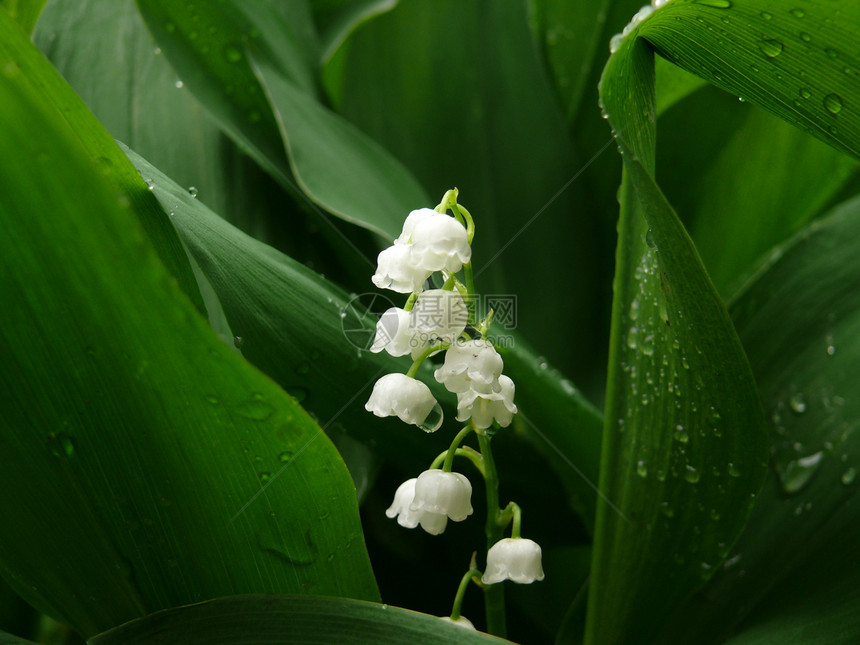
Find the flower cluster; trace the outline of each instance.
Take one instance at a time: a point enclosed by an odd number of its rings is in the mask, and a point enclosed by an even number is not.
[[[434,380],[457,397],[457,421],[465,424],[446,451],[435,459],[428,470],[400,485],[386,514],[408,529],[419,526],[432,536],[443,533],[449,521],[460,522],[472,514],[472,485],[465,475],[452,471],[454,456],[467,457],[484,477],[488,491],[493,489],[497,506],[498,480],[490,451],[491,428],[508,427],[517,411],[514,382],[503,373],[504,361],[487,335],[493,316],[492,309],[479,321],[474,307],[475,297],[471,264],[474,223],[468,211],[456,202],[457,190],[448,191],[437,208],[413,210],[404,222],[401,234],[379,255],[377,269],[371,280],[376,286],[409,295],[403,308],[393,307],[384,312],[377,324],[372,353],[386,352],[395,357],[410,356],[413,362],[407,373],[387,374],[377,381],[365,407],[379,417],[395,416],[428,432],[436,432],[444,422],[442,410],[429,386],[415,377],[423,361],[440,352],[446,352],[433,371]],[[487,568],[483,574],[473,566],[462,581],[450,620],[466,628],[472,625],[458,614],[464,590],[473,579],[485,587],[508,579],[522,584],[544,579],[540,548],[535,542],[520,537],[521,509],[512,502],[504,509],[488,508],[499,527],[491,537],[495,542],[487,554]],[[477,434],[480,450],[459,446],[470,433]],[[512,538],[502,538],[502,527],[513,521]],[[436,285],[427,285],[437,273],[441,274]]]

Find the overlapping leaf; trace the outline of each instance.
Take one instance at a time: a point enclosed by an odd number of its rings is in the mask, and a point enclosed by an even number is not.
[[[298,405],[215,337],[160,261],[130,205],[152,196],[138,176],[138,194],[106,178],[82,138],[98,135],[73,130],[58,114],[47,87],[59,83],[41,70],[1,10],[0,158],[18,160],[0,175],[0,272],[2,383],[2,442],[0,476],[4,522],[0,551],[2,574],[21,596],[88,635],[157,609],[231,593],[254,592],[314,592],[374,599],[376,588],[362,540],[352,482],[333,446]],[[289,464],[275,481],[270,481],[278,469]]]

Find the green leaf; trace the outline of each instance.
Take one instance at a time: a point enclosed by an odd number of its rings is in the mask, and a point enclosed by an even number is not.
[[[0,645],[36,645],[33,641],[28,640],[6,633],[0,632]]]
[[[234,162],[237,155],[218,128],[188,91],[170,66],[146,28],[133,0],[52,0],[41,17],[33,38],[36,43],[112,136],[140,152],[186,187],[194,186],[209,206],[226,216],[236,184]]]
[[[0,548],[0,572],[22,597],[86,635],[162,608],[228,594],[248,592],[317,593],[375,599],[377,592],[362,538],[353,485],[335,449],[303,410],[274,384],[219,341],[179,289],[153,249],[120,186],[104,176],[97,161],[81,140],[90,133],[75,130],[58,115],[48,93],[33,86],[31,69],[8,51],[19,46],[5,13],[0,10],[0,106],[0,158],[17,160],[0,175],[0,300],[11,305],[0,310],[0,350],[5,366],[0,377],[3,434],[0,438],[0,511],[4,518]]]
[[[858,244],[855,233],[860,222],[860,200],[855,199],[837,208],[831,217],[817,221],[773,253],[757,275],[733,301],[731,311],[753,367],[772,426],[771,470],[746,530],[723,569],[704,590],[706,595],[679,612],[678,628],[667,631],[665,641],[717,642],[744,619],[744,625],[773,624],[775,629],[797,630],[803,619],[829,607],[822,615],[837,621],[826,625],[813,620],[804,634],[841,635],[860,637],[855,620],[844,615],[856,600],[857,568],[846,566],[860,541],[856,498],[860,479],[854,480],[860,467],[860,396],[854,368],[860,356],[860,322]],[[695,615],[695,621],[679,617]]]
[[[769,0],[673,0],[642,23],[629,37],[642,36],[668,60],[725,90],[765,109],[842,151],[860,158],[860,60],[856,48],[856,35],[860,29],[860,5],[826,0],[808,0],[797,6],[787,3],[776,5]]]
[[[132,622],[90,639],[89,645],[130,645],[153,642],[156,637],[160,642],[193,645],[288,643],[303,643],[372,645],[414,642],[430,645],[446,645],[453,642],[468,644],[502,644],[508,641],[450,624],[436,617],[391,606],[345,599],[299,596],[251,595],[220,598],[208,602],[165,610]]]
[[[243,3],[227,2],[200,12],[198,6],[175,0],[138,0],[142,15],[170,61],[188,87],[207,108],[227,134],[247,149],[258,163],[289,190],[305,194],[307,199],[337,216],[393,239],[406,212],[431,203],[418,184],[402,166],[370,139],[319,104],[313,74],[319,55],[310,14],[304,3],[281,5],[271,2]],[[267,96],[251,65],[251,60],[264,71]],[[333,170],[344,170],[343,158],[351,160],[346,172],[320,172],[334,162]]]
[[[712,575],[742,531],[766,471],[766,428],[752,373],[727,312],[708,277],[689,236],[654,181],[655,111],[653,55],[642,41],[628,38],[607,65],[601,84],[603,106],[613,128],[626,167],[622,190],[600,487],[607,501],[598,504],[586,631],[586,643],[646,643],[676,607]]]
[[[353,31],[363,23],[378,15],[389,11],[396,6],[398,0],[311,0],[311,4],[315,23],[320,33],[321,47],[321,62],[324,66],[331,59]]]
[[[26,33],[31,33],[47,0],[0,0],[0,5],[8,11],[10,16],[17,22]]]
[[[346,220],[373,230],[390,239],[398,235],[406,214],[417,207],[433,207],[430,199],[410,173],[393,157],[380,146],[342,118],[325,108],[313,97],[303,92],[266,61],[254,59],[256,73],[270,100],[297,180],[305,193],[322,207]]]
[[[820,214],[858,169],[857,161],[757,107],[737,102],[736,98],[712,87],[678,104],[661,118],[658,167],[672,170],[660,173],[662,187],[685,220],[709,274],[721,294],[730,294],[760,257],[774,246],[788,239],[807,222]]]
[[[117,183],[137,218],[158,251],[160,259],[174,276],[185,293],[201,310],[203,306],[195,281],[176,233],[154,198],[145,190],[146,186],[139,174],[121,152],[112,138],[63,79],[30,42],[26,36],[11,20],[6,12],[0,8],[0,56],[5,62],[4,75],[24,92],[41,95],[44,108],[50,110],[54,118],[64,120],[80,142],[97,161],[100,172]]]

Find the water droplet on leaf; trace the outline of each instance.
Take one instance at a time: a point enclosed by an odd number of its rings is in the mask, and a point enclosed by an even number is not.
[[[759,44],[759,48],[763,54],[769,58],[777,58],[782,52],[784,47],[782,43],[773,39],[764,39]]]
[[[824,106],[830,113],[835,115],[842,111],[843,103],[841,97],[836,94],[832,93],[824,97],[823,102]]]

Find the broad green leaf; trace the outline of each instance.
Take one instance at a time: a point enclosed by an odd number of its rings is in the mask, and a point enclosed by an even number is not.
[[[0,632],[0,645],[37,645],[32,641],[28,640],[9,634]]]
[[[860,467],[860,401],[855,366],[860,356],[860,314],[857,228],[860,223],[860,200],[855,199],[837,208],[832,216],[815,222],[784,246],[777,249],[755,277],[732,302],[731,311],[753,367],[772,426],[771,469],[746,530],[723,568],[704,590],[704,595],[679,613],[676,629],[666,631],[665,641],[717,642],[741,621],[765,635],[765,624],[792,630],[826,606],[830,626],[813,620],[805,634],[820,633],[822,637],[854,634],[842,643],[860,639],[856,621],[844,615],[852,603],[856,613],[857,568],[846,564],[854,561],[859,542],[856,474]]]
[[[161,260],[174,276],[185,293],[201,310],[203,305],[193,276],[175,231],[165,218],[155,199],[144,190],[145,184],[138,173],[119,149],[109,134],[57,72],[30,42],[25,34],[12,21],[6,12],[0,7],[0,56],[5,66],[3,70],[4,77],[24,92],[41,95],[45,109],[50,109],[56,119],[64,120],[93,159],[97,159],[99,171],[117,183],[134,213],[158,251]]]
[[[10,16],[17,22],[26,33],[31,33],[47,0],[0,0],[0,5],[8,11]]]
[[[185,84],[210,111],[226,133],[249,151],[255,159],[286,188],[306,195],[306,199],[337,216],[393,239],[404,217],[411,209],[432,204],[407,170],[360,131],[350,126],[318,102],[313,75],[319,56],[312,23],[309,10],[269,2],[247,3],[227,2],[201,11],[197,4],[170,0],[138,0],[138,6],[151,31]],[[252,58],[266,75],[266,95],[250,64]],[[350,160],[347,173],[333,171],[346,166],[342,159]],[[329,172],[320,172],[334,162]]]
[[[48,94],[31,83],[30,69],[7,53],[16,44],[4,12],[0,12],[3,48],[0,52],[0,158],[17,160],[0,175],[0,302],[0,353],[4,361],[0,382],[3,433],[0,437],[0,511],[4,518],[0,548],[0,573],[22,597],[87,636],[158,609],[228,594],[255,592],[318,593],[371,599],[378,596],[362,538],[353,485],[339,456],[317,426],[291,398],[217,339],[159,260],[121,187],[104,176],[96,159],[80,139],[89,133],[75,130],[59,116]],[[138,191],[151,198],[144,184]]]
[[[769,0],[673,0],[646,20],[630,36],[642,36],[666,59],[735,95],[760,106],[833,146],[856,157],[860,156],[860,61],[856,46],[856,35],[860,29],[860,7],[857,3],[826,0],[808,0],[796,6],[790,3],[776,4]]]
[[[326,109],[312,96],[304,92],[263,59],[255,60],[255,71],[269,98],[297,180],[305,193],[322,207],[348,221],[371,229],[391,239],[398,235],[406,214],[416,208],[433,206],[430,199],[409,172],[385,150],[341,117]]]
[[[857,161],[759,108],[745,104],[713,87],[678,104],[661,118],[657,165],[661,186],[685,220],[711,278],[721,295],[728,295],[759,258],[774,246],[788,239],[807,222],[820,214],[858,169]]]
[[[352,32],[362,23],[395,7],[399,0],[311,0],[314,20],[320,35],[322,53],[319,61],[324,65],[328,62]]]
[[[752,373],[726,310],[707,275],[690,238],[653,179],[655,135],[654,58],[645,43],[630,38],[610,60],[601,83],[601,98],[621,151],[625,169],[622,191],[600,487],[606,500],[598,503],[586,633],[586,643],[647,643],[678,604],[686,599],[714,573],[743,529],[756,494],[764,478],[766,462],[766,426]]]
[[[381,645],[413,642],[430,645],[446,645],[453,642],[465,644],[502,644],[508,641],[448,623],[437,617],[391,606],[345,599],[299,596],[249,595],[222,598],[194,605],[168,609],[134,621],[92,638],[89,645],[132,645],[152,642],[156,637],[159,642],[192,645],[299,643]]]
[[[137,150],[187,187],[193,186],[211,208],[227,216],[235,184],[235,151],[221,132],[185,87],[147,31],[133,0],[51,0],[40,18],[33,40],[114,138]]]
[[[429,437],[395,419],[378,419],[363,409],[374,381],[384,373],[404,371],[409,362],[366,351],[372,341],[378,314],[389,307],[402,304],[378,293],[348,294],[312,270],[236,229],[211,211],[134,152],[126,150],[139,172],[153,179],[153,193],[171,213],[175,225],[219,297],[233,331],[241,340],[241,353],[308,408],[337,442],[345,433],[362,441],[406,470],[422,470],[433,456],[445,448],[451,437],[440,431]],[[522,412],[524,433],[553,465],[567,488],[568,501],[583,513],[586,523],[592,524],[601,417],[576,388],[530,349],[519,336],[512,335],[510,348],[501,347],[506,371],[517,383],[517,402]],[[452,396],[433,379],[429,364],[420,374],[445,405],[448,420],[456,415]]]
[[[404,0],[393,10],[358,28],[348,41],[341,89],[343,115],[401,159],[434,198],[455,185],[477,223],[472,252],[478,292],[517,296],[516,329],[532,341],[535,349],[579,383],[591,381],[603,361],[606,307],[590,305],[604,297],[601,269],[609,264],[615,231],[601,226],[588,186],[578,175],[596,149],[577,154],[568,137],[568,126],[545,71],[541,53],[530,30],[526,2],[511,2],[438,0],[434,2]]]

